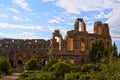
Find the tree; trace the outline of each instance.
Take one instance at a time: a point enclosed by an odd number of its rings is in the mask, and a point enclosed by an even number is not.
[[[30,58],[26,63],[25,61],[24,69],[27,70],[36,70],[40,69],[40,65],[37,60],[36,58]]]
[[[104,45],[102,41],[98,41],[98,42],[93,43],[92,47],[90,51],[89,57],[91,62],[95,63],[100,61],[102,57],[103,59],[103,57],[108,55],[105,54],[105,50]]]
[[[12,72],[12,68],[10,64],[8,59],[4,57],[0,57],[0,71],[1,73],[10,74]]]
[[[106,52],[108,53],[110,57],[115,58],[119,57],[118,50],[117,52],[117,47],[115,43],[113,43],[113,45],[107,48]]]
[[[112,47],[113,47],[113,56],[118,57],[118,53],[116,44],[114,43]]]
[[[79,80],[80,74],[78,73],[74,73],[70,72],[72,73],[66,73],[65,75],[65,79],[63,80]]]
[[[55,59],[50,59],[47,61],[47,65],[46,63],[45,66],[41,69],[44,71],[48,71],[48,70],[52,65],[57,63],[59,61]]]
[[[60,61],[57,63],[52,65],[49,69],[49,71],[52,71],[56,73],[59,79],[63,79],[65,74],[70,72],[71,70],[71,65],[63,61],[64,62]]]
[[[34,71],[31,73],[26,72],[20,75],[16,80],[56,80],[56,76],[54,72],[46,72],[36,71],[38,72]]]

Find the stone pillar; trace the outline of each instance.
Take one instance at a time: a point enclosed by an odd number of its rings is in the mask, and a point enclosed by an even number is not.
[[[79,22],[78,17],[75,21],[74,25],[74,29],[75,31],[79,31]]]
[[[81,30],[82,32],[86,32],[86,24],[83,22],[81,22]]]

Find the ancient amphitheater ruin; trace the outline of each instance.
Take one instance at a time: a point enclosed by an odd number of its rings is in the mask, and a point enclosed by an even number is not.
[[[104,44],[105,47],[107,47],[111,45],[111,37],[109,33],[109,27],[107,23],[103,23],[99,21],[95,22],[94,25],[93,33],[88,33],[86,30],[86,25],[83,19],[81,18],[77,18],[75,21],[74,25],[74,29],[67,32],[64,38],[63,39],[62,35],[61,35],[59,30],[55,30],[52,35],[52,38],[48,40],[40,39],[25,39],[27,40],[21,39],[4,39],[0,40],[0,56],[4,56],[8,57],[11,64],[14,70],[19,72],[23,70],[23,66],[26,60],[27,60],[31,57],[33,57],[37,58],[40,64],[43,65],[44,65],[49,58],[53,58],[57,59],[66,60],[70,61],[71,64],[80,65],[84,63],[85,63],[89,62],[88,57],[90,49],[93,43],[97,41],[102,40]],[[81,31],[80,29],[81,26]]]

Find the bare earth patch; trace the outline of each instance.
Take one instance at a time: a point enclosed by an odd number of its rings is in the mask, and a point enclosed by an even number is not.
[[[22,73],[13,73],[10,75],[5,76],[1,78],[0,79],[1,80],[14,80],[18,78],[18,76]]]

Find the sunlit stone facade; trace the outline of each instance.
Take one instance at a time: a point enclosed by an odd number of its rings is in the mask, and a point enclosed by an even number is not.
[[[83,19],[81,18],[77,18],[75,21],[74,25],[74,29],[67,32],[64,38],[63,39],[62,35],[61,35],[59,30],[55,30],[52,35],[52,37],[50,40],[38,39],[25,40],[21,39],[4,39],[0,40],[0,55],[3,56],[7,56],[9,59],[15,71],[19,71],[19,72],[23,70],[23,66],[26,60],[27,60],[31,57],[33,57],[37,58],[40,64],[44,65],[49,58],[53,58],[61,60],[68,60],[71,64],[80,65],[84,63],[88,63],[89,62],[88,55],[89,57],[89,52],[93,43],[97,41],[98,41],[102,40],[106,48],[111,45],[111,37],[109,33],[109,27],[107,23],[103,23],[99,21],[95,22],[94,25],[93,33],[88,33],[86,30],[86,25]],[[80,29],[81,27],[81,31]]]

